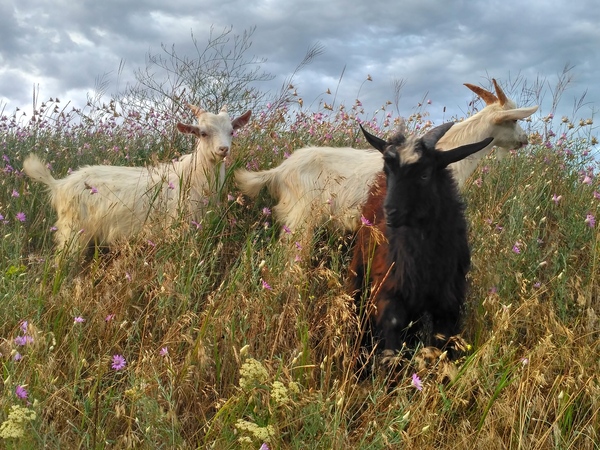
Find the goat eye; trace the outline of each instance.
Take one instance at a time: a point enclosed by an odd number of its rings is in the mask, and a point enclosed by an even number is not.
[[[200,133],[201,137],[207,137],[208,135],[208,133],[204,132],[202,132]]]

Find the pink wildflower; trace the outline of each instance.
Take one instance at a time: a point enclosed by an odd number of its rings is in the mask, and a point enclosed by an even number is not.
[[[122,355],[116,354],[114,355],[113,355],[111,367],[115,370],[117,371],[122,370],[126,365],[126,361],[125,359]]]
[[[594,228],[596,223],[596,221],[595,216],[591,214],[587,214],[586,217],[585,222],[590,228]]]
[[[415,387],[417,390],[421,391],[423,388],[422,383],[419,377],[416,373],[413,373],[412,378],[411,385]]]
[[[28,395],[27,391],[26,390],[23,386],[19,385],[17,385],[15,391],[15,395],[20,399],[27,399]]]

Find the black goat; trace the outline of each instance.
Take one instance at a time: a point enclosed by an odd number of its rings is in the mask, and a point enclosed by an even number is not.
[[[446,124],[435,129],[421,138],[398,135],[388,142],[372,135],[362,129],[368,142],[384,154],[384,170],[371,190],[368,200],[363,209],[363,215],[373,226],[363,226],[358,233],[350,269],[350,287],[359,301],[370,287],[368,314],[371,332],[379,350],[401,350],[404,342],[411,348],[418,340],[419,333],[425,334],[425,344],[443,348],[449,338],[460,332],[460,320],[467,287],[466,276],[470,266],[470,256],[464,206],[448,166],[486,147],[492,138],[446,151],[437,151],[434,146],[451,125]],[[430,322],[430,331],[422,328],[426,316]]]

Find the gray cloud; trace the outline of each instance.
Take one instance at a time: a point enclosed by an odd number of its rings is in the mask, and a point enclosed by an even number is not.
[[[193,55],[192,31],[201,48],[208,40],[211,27],[218,33],[230,25],[239,34],[256,26],[249,55],[268,59],[262,68],[276,76],[272,82],[260,84],[264,90],[278,90],[312,45],[321,44],[326,51],[296,76],[295,84],[306,105],[316,105],[321,98],[331,101],[323,92],[338,89],[337,101],[351,105],[359,93],[366,112],[373,112],[394,96],[393,80],[405,79],[399,112],[406,116],[425,96],[433,101],[428,110],[436,120],[463,113],[473,96],[462,84],[466,82],[485,84],[492,75],[505,83],[520,76],[533,82],[539,77],[553,84],[566,64],[574,65],[572,87],[565,95],[565,106],[570,107],[573,98],[588,90],[587,99],[596,106],[599,96],[600,14],[592,0],[565,2],[532,1],[476,2],[459,1],[411,0],[395,5],[383,0],[364,2],[342,0],[277,2],[273,0],[220,2],[216,0],[167,2],[155,0],[123,2],[117,0],[68,2],[61,0],[22,0],[17,4],[0,3],[0,99],[11,108],[30,105],[32,84],[39,84],[41,97],[74,95],[73,102],[84,102],[86,92],[93,91],[99,77],[107,74],[113,92],[134,81],[133,74],[136,69],[145,66],[147,53],[160,54],[161,45],[174,46],[179,54]],[[116,78],[120,62],[125,63],[123,72]],[[543,105],[542,112],[548,112],[549,106]],[[374,81],[365,82],[368,74]]]

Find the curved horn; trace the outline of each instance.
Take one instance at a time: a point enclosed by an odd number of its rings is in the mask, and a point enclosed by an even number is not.
[[[454,124],[454,122],[447,122],[428,131],[422,138],[424,144],[429,148],[434,149],[437,143]]]
[[[361,124],[359,124],[360,127],[368,143],[382,153],[384,152],[388,144],[387,141],[386,141],[371,134],[365,130]]]
[[[197,118],[198,118],[206,111],[199,107],[188,103],[188,106],[192,111]]]
[[[492,79],[496,92],[496,94],[500,103],[500,106],[504,106],[504,105],[507,101],[508,100],[505,94],[498,84],[495,79]]]
[[[480,142],[464,145],[450,150],[437,152],[436,164],[438,168],[442,168],[446,167],[450,164],[457,162],[486,147],[493,141],[493,137],[489,137]]]
[[[499,100],[495,95],[488,91],[478,86],[473,85],[468,83],[464,83],[464,85],[480,97],[481,97],[484,102],[488,105],[498,102]]]

